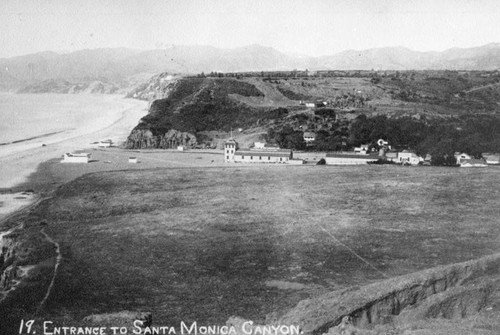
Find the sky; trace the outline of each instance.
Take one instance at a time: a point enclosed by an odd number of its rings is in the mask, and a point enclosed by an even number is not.
[[[280,51],[298,55],[318,56],[329,55],[352,49],[359,50],[382,47],[400,46],[419,51],[440,51],[454,47],[473,47],[500,41],[500,8],[496,0],[269,0],[0,0],[0,58],[9,57],[44,51],[69,52],[77,50],[110,47],[124,47],[144,50],[166,48],[176,45],[209,45],[220,48],[234,48],[254,44],[275,48]]]

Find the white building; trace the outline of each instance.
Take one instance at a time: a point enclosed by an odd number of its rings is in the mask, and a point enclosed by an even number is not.
[[[237,144],[234,139],[230,139],[224,143],[224,162],[231,163],[236,163],[234,162],[243,163],[286,163],[293,158],[292,150],[284,149],[237,149]]]
[[[396,162],[401,164],[418,165],[419,163],[424,161],[423,158],[422,158],[414,153],[407,150],[405,150],[401,152],[398,152],[397,160]]]
[[[138,162],[138,161],[137,157],[129,157],[128,162],[128,163],[137,164]]]
[[[257,149],[264,149],[266,144],[265,142],[255,142],[254,144],[254,148]]]
[[[306,143],[310,143],[314,141],[316,137],[316,134],[313,132],[305,132],[304,131],[303,138]]]
[[[364,144],[359,147],[356,147],[354,148],[354,152],[357,154],[367,154],[369,146],[368,144]]]
[[[234,156],[237,146],[237,144],[235,140],[231,138],[224,143],[224,162],[235,163]]]
[[[461,162],[464,160],[469,160],[473,158],[469,155],[465,153],[460,153],[456,152],[454,155],[456,159],[456,163],[457,165],[461,165]]]
[[[112,141],[110,140],[102,140],[104,141],[99,141],[98,143],[98,147],[104,148],[111,147],[112,143]]]
[[[63,156],[63,161],[62,159],[61,163],[88,163],[90,159],[91,155],[90,153],[65,153]]]

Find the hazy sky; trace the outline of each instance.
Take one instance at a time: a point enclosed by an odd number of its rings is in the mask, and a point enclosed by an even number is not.
[[[471,47],[500,41],[500,6],[496,0],[272,0],[0,0],[0,58],[48,50],[57,51],[72,51],[85,48],[124,47],[143,49],[163,48],[173,45],[209,45],[225,48],[232,48],[256,43],[286,52],[316,56],[333,54],[348,49],[363,49],[388,46],[402,46],[421,51],[444,50],[453,47]]]

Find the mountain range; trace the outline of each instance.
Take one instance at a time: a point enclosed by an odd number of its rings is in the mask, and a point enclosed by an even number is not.
[[[254,45],[232,49],[224,49],[207,46],[173,46],[169,48],[145,51],[123,48],[88,49],[62,54],[48,51],[22,56],[0,59],[0,89],[14,89],[45,80],[65,80],[71,82],[99,81],[125,87],[134,83],[134,76],[142,77],[146,74],[152,75],[163,72],[190,74],[209,72],[263,71],[300,69],[319,70],[492,70],[500,69],[500,43],[492,43],[480,47],[470,48],[454,48],[439,52],[420,52],[401,47],[392,47],[361,50],[348,50],[330,56],[314,57],[289,55],[273,48]]]

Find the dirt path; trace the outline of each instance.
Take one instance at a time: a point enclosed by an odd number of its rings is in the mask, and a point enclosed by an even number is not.
[[[468,94],[473,92],[490,88],[497,86],[500,86],[500,83],[492,83],[494,84],[483,85],[485,86],[474,87],[468,90],[464,91],[464,92]]]
[[[60,249],[60,245],[54,240],[53,240],[43,229],[40,231],[49,242],[55,246],[56,250],[56,263],[54,267],[54,270],[52,279],[44,297],[40,304],[35,313],[35,315],[38,315],[43,309],[46,303],[52,292],[58,272],[58,269],[62,261],[62,255]]]

